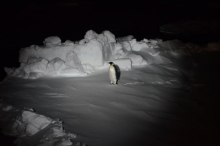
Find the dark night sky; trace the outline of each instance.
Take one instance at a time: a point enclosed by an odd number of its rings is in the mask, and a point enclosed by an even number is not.
[[[175,1],[171,0],[167,1],[160,0],[144,1],[145,2],[137,1],[103,1],[94,0],[96,1],[86,0],[68,0],[38,1],[40,0],[18,1],[14,2],[9,0],[0,3],[0,18],[1,22],[0,26],[1,30],[0,37],[0,46],[1,52],[4,51],[4,57],[0,57],[1,66],[6,66],[10,67],[18,65],[18,52],[20,48],[29,46],[33,44],[40,45],[46,37],[55,35],[60,37],[63,42],[68,39],[73,41],[82,39],[87,31],[91,29],[99,33],[105,30],[109,30],[118,37],[129,35],[134,35],[137,39],[150,38],[158,35],[159,31],[159,26],[168,23],[184,19],[200,17],[206,19],[218,19],[220,10],[220,2],[216,1],[188,1],[190,0]]]
[[[21,1],[14,3],[10,3],[10,1],[3,3],[0,10],[1,24],[2,31],[1,32],[1,44],[7,44],[12,42],[16,45],[21,46],[25,45],[26,46],[35,43],[40,45],[45,37],[53,35],[57,35],[61,37],[62,40],[68,39],[72,40],[77,39],[77,40],[82,38],[87,30],[92,29],[98,33],[99,33],[106,29],[111,31],[117,36],[133,34],[134,35],[140,35],[140,31],[144,34],[150,34],[158,31],[159,26],[163,24],[187,18],[200,17],[210,18],[210,16],[215,17],[217,16],[216,11],[211,5],[213,5],[217,2],[207,2],[193,3],[189,1],[172,1],[170,0],[165,2],[161,0],[140,2],[136,1],[130,2],[124,0],[116,2],[117,1],[91,1],[87,0],[83,1],[75,0],[61,0],[63,1],[54,0],[52,1],[29,1],[25,3]]]
[[[40,45],[45,37],[53,35],[59,35],[64,42],[66,39],[77,40],[82,38],[87,30],[92,29],[98,33],[99,33],[106,29],[111,31],[117,36],[121,36],[132,34],[137,36],[143,34],[149,34],[157,32],[160,25],[171,22],[187,18],[200,17],[208,18],[217,16],[216,10],[210,5],[215,5],[216,2],[207,2],[193,3],[189,1],[160,1],[162,0],[140,2],[136,1],[130,2],[124,0],[122,1],[97,1],[92,1],[86,0],[82,1],[78,0],[65,0],[59,1],[57,0],[40,2],[42,1],[33,1],[24,2],[20,1],[14,3],[7,1],[1,5],[0,15],[2,23],[1,24],[2,31],[1,32],[1,43],[5,44],[12,43],[19,46],[28,46],[34,43]]]

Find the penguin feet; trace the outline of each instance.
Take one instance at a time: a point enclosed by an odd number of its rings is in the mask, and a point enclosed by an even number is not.
[[[116,85],[118,83],[114,83],[112,81],[110,85]]]
[[[110,83],[110,85],[118,85],[118,83]]]

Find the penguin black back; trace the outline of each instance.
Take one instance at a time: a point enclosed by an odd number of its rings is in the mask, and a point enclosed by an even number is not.
[[[118,79],[119,81],[121,73],[120,69],[118,65],[114,64],[113,66],[114,66],[116,73],[115,71],[116,75],[116,80],[117,78],[116,84],[118,84]]]

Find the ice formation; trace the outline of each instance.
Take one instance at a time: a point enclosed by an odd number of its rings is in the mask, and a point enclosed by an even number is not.
[[[41,146],[46,146],[60,144],[59,146],[68,146],[73,144],[73,143],[70,139],[76,138],[77,136],[76,134],[68,133],[67,134],[63,128],[62,121],[58,120],[60,119],[54,120],[52,119],[43,115],[42,115],[35,113],[33,109],[23,108],[25,109],[18,109],[3,102],[0,102],[0,107],[1,119],[0,124],[1,122],[2,133],[6,135],[15,136],[13,137],[18,137],[18,139],[16,139],[14,143],[19,146],[23,145],[28,146],[34,145]],[[7,118],[3,118],[2,117],[7,114]]]
[[[169,43],[164,42],[158,39],[152,40],[144,39],[141,41],[137,41],[132,35],[121,37],[116,38],[114,34],[109,31],[104,31],[100,34],[98,34],[92,30],[88,30],[83,39],[75,42],[68,40],[66,40],[63,44],[61,40],[58,36],[52,36],[44,39],[42,46],[34,45],[29,46],[31,47],[21,48],[19,56],[20,67],[16,68],[4,68],[8,75],[10,75],[24,78],[35,79],[44,76],[86,76],[98,70],[108,68],[107,62],[112,61],[119,65],[123,70],[127,70],[132,68],[132,66],[141,66],[149,64],[161,64],[169,62],[164,56],[162,52],[166,51],[171,52],[172,55],[177,56],[176,52],[172,48]],[[159,46],[166,48],[167,49],[161,50]]]

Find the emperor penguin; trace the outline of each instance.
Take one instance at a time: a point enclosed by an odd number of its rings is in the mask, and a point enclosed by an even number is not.
[[[113,63],[114,62],[109,62],[110,65],[109,70],[109,76],[111,84],[116,85],[114,84],[118,84],[118,80],[120,79],[121,72],[119,66]]]

